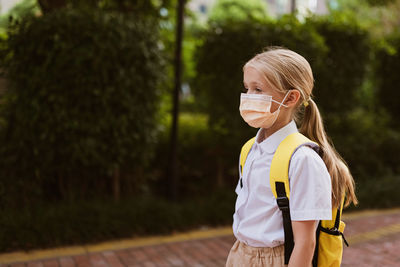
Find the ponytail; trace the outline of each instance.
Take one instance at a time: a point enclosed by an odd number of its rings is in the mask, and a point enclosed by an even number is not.
[[[332,187],[332,204],[337,208],[341,203],[343,196],[346,196],[345,206],[348,206],[352,202],[355,206],[358,202],[355,192],[354,180],[345,162],[335,149],[328,138],[323,126],[323,122],[316,103],[310,98],[309,98],[307,107],[305,107],[303,119],[299,131],[313,141],[319,144],[321,151],[321,155],[331,177]]]

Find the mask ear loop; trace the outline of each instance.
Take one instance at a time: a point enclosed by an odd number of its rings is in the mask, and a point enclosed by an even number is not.
[[[276,114],[275,117],[274,122],[271,124],[274,124],[279,115],[279,113],[281,110],[281,106],[284,106],[286,109],[288,106],[284,104],[283,103],[290,92],[290,89],[286,94],[281,103],[280,103],[277,101],[274,102],[279,103],[279,105],[278,109],[274,111],[274,114]]]
[[[275,100],[272,99],[270,100],[276,103],[280,105],[279,106],[277,110],[280,110],[281,106],[288,107],[287,105],[283,104],[283,103],[286,99],[288,95],[290,92],[290,90],[288,90],[288,91],[284,97],[285,98],[281,101],[283,102],[279,102]]]
[[[272,126],[275,122],[278,117],[280,112],[280,108],[281,106],[288,107],[287,105],[283,104],[283,103],[285,100],[290,91],[290,89],[286,94],[284,98],[280,103],[276,101],[272,100],[273,101],[280,104],[277,110],[273,113],[275,116],[274,120],[271,125]]]

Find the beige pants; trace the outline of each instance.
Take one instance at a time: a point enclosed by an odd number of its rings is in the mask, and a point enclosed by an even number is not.
[[[236,240],[229,253],[226,264],[226,267],[280,267],[287,266],[284,263],[284,246],[282,245],[277,247],[269,248],[265,248],[251,247],[240,241]]]

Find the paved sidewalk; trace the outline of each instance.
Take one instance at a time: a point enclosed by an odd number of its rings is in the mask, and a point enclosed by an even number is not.
[[[45,267],[57,266],[64,267],[80,266],[84,267],[95,266],[104,266],[121,267],[125,266],[156,267],[163,266],[168,267],[172,266],[205,267],[223,267],[230,249],[235,239],[232,235],[230,227],[216,229],[197,231],[165,237],[155,237],[104,243],[93,246],[65,248],[27,253],[0,254],[0,267],[10,266]],[[345,249],[342,266],[347,267],[353,266],[362,267],[400,267],[400,209],[382,211],[369,211],[344,215],[344,220],[347,224],[345,234],[351,246]]]

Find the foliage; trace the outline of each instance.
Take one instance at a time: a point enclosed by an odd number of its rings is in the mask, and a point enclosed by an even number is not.
[[[370,177],[361,181],[357,183],[357,194],[359,201],[359,209],[380,209],[398,207],[400,206],[400,199],[398,195],[397,191],[400,185],[400,176],[390,175],[388,176]]]
[[[180,113],[179,120],[178,139],[180,140],[178,147],[178,162],[179,170],[178,170],[180,199],[183,199],[198,196],[204,196],[208,194],[209,190],[216,188],[220,188],[227,185],[232,186],[235,180],[237,168],[223,177],[222,174],[218,177],[219,163],[216,156],[218,145],[218,140],[208,128],[208,117],[200,113],[185,113]],[[168,188],[167,181],[162,175],[161,170],[166,169],[166,158],[168,158],[170,123],[171,118],[169,115],[166,121],[162,122],[166,126],[159,138],[153,165],[159,166],[153,169],[150,180],[151,182],[150,187],[158,194],[163,195],[167,195],[166,189]]]
[[[328,2],[329,14],[331,20],[333,21],[339,18],[344,19],[358,23],[368,30],[373,38],[381,38],[392,32],[397,30],[400,22],[399,16],[398,16],[400,9],[400,0],[370,0],[366,1],[362,0],[337,0]]]
[[[378,6],[387,5],[394,2],[395,1],[397,0],[369,0],[367,1],[370,5],[374,6]]]
[[[23,0],[8,11],[7,13],[0,16],[0,30],[1,32],[5,32],[7,27],[9,23],[10,17],[12,17],[12,19],[19,19],[25,16],[37,14],[39,12],[39,8],[36,2],[36,0]]]
[[[378,114],[380,120],[386,120],[387,129],[377,127],[381,132],[383,129],[384,138],[382,138],[382,148],[378,154],[382,163],[389,168],[392,173],[398,174],[400,171],[400,158],[395,156],[400,149],[400,123],[398,119],[400,115],[400,106],[396,100],[400,97],[398,90],[398,85],[400,82],[397,71],[400,67],[400,32],[396,32],[385,39],[384,45],[381,43],[376,47],[375,56],[376,57],[373,68],[374,76],[376,82],[374,103],[377,108],[374,109]]]
[[[144,16],[159,17],[159,8],[170,5],[174,1],[168,0],[132,0],[128,1],[120,0],[60,0],[56,1],[50,0],[38,0],[38,3],[43,13],[47,13],[63,8],[67,7],[77,9],[99,9],[109,11],[117,11],[120,13],[129,13],[134,14],[137,16]]]
[[[189,200],[178,203],[151,196],[131,196],[118,203],[114,203],[103,199],[92,199],[88,201],[81,201],[73,204],[63,203],[64,204],[44,203],[31,207],[17,210],[8,208],[0,218],[0,251],[2,252],[25,249],[41,248],[80,244],[85,244],[119,238],[135,237],[158,234],[170,234],[177,231],[183,231],[205,227],[226,225],[230,223],[234,209],[233,205],[235,193],[231,191],[214,191],[208,191],[207,197],[193,197]]]
[[[210,12],[209,17],[210,22],[233,21],[245,21],[251,20],[260,21],[268,19],[267,11],[267,7],[265,1],[257,0],[249,0],[245,2],[238,0],[217,0]]]
[[[386,39],[390,46],[394,49],[390,50],[383,48],[379,48],[377,52],[377,63],[375,67],[375,71],[377,76],[378,82],[377,95],[379,103],[389,114],[391,118],[391,125],[396,128],[400,130],[400,123],[398,119],[400,115],[400,105],[398,100],[400,96],[399,90],[397,88],[400,83],[400,79],[399,74],[392,70],[400,70],[400,32],[396,32]]]
[[[335,116],[342,116],[350,111],[357,106],[358,101],[357,96],[362,87],[364,81],[366,77],[367,69],[371,60],[371,43],[369,37],[368,32],[355,23],[350,23],[346,21],[331,21],[325,17],[312,17],[307,20],[307,24],[312,28],[314,28],[323,39],[325,44],[329,49],[328,53],[324,55],[323,64],[313,69],[315,80],[315,88],[313,91],[315,98],[324,115],[335,114]],[[328,119],[328,122],[333,122],[335,119]],[[335,100],[331,101],[333,95]]]
[[[374,67],[374,63],[383,59],[382,55],[377,55],[375,51],[379,44],[372,39],[369,31],[357,23],[344,19],[332,20],[332,17],[312,17],[308,21],[324,39],[329,51],[325,57],[323,66],[314,70],[316,80],[314,92],[315,98],[321,110],[329,134],[338,150],[349,164],[356,179],[366,179],[371,175],[380,175],[395,172],[398,168],[391,157],[384,152],[390,147],[394,148],[400,145],[397,140],[396,133],[391,130],[389,119],[376,99],[378,95],[375,89],[379,75],[386,81],[386,77],[390,71],[380,67]],[[387,92],[393,92],[391,87]],[[397,66],[391,66],[391,70]],[[394,73],[392,77],[398,77]]]
[[[5,49],[2,53],[2,67],[9,82],[9,90],[2,100],[2,117],[5,123],[0,132],[1,152],[1,181],[16,185],[15,191],[22,190],[22,201],[28,201],[28,191],[35,190],[34,194],[41,197],[55,199],[61,198],[88,197],[97,193],[109,194],[111,177],[120,171],[122,177],[145,165],[151,155],[150,145],[154,142],[154,127],[158,106],[160,80],[162,76],[160,51],[158,47],[157,26],[153,20],[138,20],[131,16],[125,16],[121,14],[63,9],[39,18],[32,17],[15,24],[10,30]],[[136,174],[135,180],[126,179],[132,187],[139,182]]]

